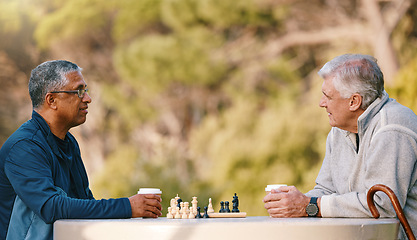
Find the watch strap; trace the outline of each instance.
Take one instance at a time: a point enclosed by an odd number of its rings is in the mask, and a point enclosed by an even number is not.
[[[319,198],[315,197],[311,197],[310,201],[306,208],[306,212],[309,217],[316,217],[319,211],[318,205],[317,203],[317,199]]]

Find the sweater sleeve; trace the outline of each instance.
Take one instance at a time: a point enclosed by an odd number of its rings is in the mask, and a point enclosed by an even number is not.
[[[400,128],[393,126],[388,126],[379,130],[374,136],[369,146],[365,146],[369,149],[365,155],[363,161],[365,169],[365,175],[363,183],[363,189],[357,189],[344,194],[334,194],[323,196],[321,203],[323,217],[371,217],[367,202],[367,192],[374,184],[384,184],[393,190],[397,197],[402,207],[404,207],[408,194],[416,180],[416,172],[415,165],[417,157],[417,146],[415,133],[405,128]],[[382,192],[377,192],[374,197],[375,204],[382,217],[395,217],[395,212],[387,195]]]
[[[62,194],[63,190],[54,183],[54,178],[62,177],[59,172],[52,172],[56,168],[48,157],[49,154],[38,144],[28,140],[21,141],[14,145],[10,151],[5,163],[5,172],[16,193],[30,209],[47,223],[52,223],[56,220],[61,219],[66,219],[107,218],[127,218],[131,217],[130,201],[126,198],[102,200],[88,199],[80,199],[72,198]],[[89,189],[84,190],[89,191]]]
[[[306,196],[311,197],[320,197],[334,193],[335,193],[335,189],[333,185],[331,173],[332,171],[330,160],[330,155],[332,150],[330,144],[333,132],[334,131],[330,131],[327,137],[326,146],[326,153],[320,171],[316,180],[316,184],[314,188],[308,192],[307,191]]]

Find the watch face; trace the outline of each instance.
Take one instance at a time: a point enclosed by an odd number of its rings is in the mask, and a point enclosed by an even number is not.
[[[318,206],[314,204],[308,204],[306,208],[306,213],[307,211],[308,216],[311,216],[312,217],[317,215],[318,213]]]

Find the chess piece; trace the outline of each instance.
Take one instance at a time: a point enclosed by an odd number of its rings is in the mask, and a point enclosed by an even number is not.
[[[235,193],[232,201],[233,205],[232,213],[233,212],[238,212],[236,213],[240,212],[238,208],[239,204],[239,202],[237,194]]]
[[[203,218],[209,218],[208,211],[208,207],[204,207],[204,213]]]
[[[184,206],[184,202],[180,202],[180,213],[183,214],[185,210]]]
[[[181,207],[182,199],[178,198],[177,201],[177,208],[178,206],[181,210]]]
[[[190,219],[194,219],[195,218],[195,214],[193,212],[192,206],[191,208],[190,206],[188,218]]]
[[[194,215],[198,214],[197,213],[197,205],[198,207],[197,203],[198,205],[197,197],[192,197],[192,199],[193,199],[191,203],[192,203],[192,207],[193,211],[192,209]]]
[[[176,219],[181,219],[181,216],[179,207],[176,207],[176,213],[174,217]]]
[[[166,217],[169,219],[173,219],[174,217],[172,214],[172,207],[168,207],[168,212]]]
[[[197,213],[195,218],[202,218],[202,216],[200,212],[200,207],[197,207]]]
[[[229,203],[227,200],[225,203],[225,208],[224,212],[229,213],[230,213]]]
[[[175,215],[176,211],[176,200],[173,198],[172,197],[170,204],[170,208],[171,206],[173,217]]]
[[[208,213],[214,213],[214,208],[213,210],[212,202],[211,198],[209,198],[208,211]]]
[[[225,211],[224,207],[224,203],[222,200],[220,203],[221,207],[219,211],[219,213],[224,213]]]
[[[184,208],[182,211],[183,213],[181,217],[183,219],[187,219],[188,217],[186,209]]]
[[[184,207],[183,205],[184,209],[184,211],[188,216],[190,212],[189,206],[189,202],[184,202]]]

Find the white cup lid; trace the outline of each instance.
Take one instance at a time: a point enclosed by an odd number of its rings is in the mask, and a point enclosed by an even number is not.
[[[162,191],[160,189],[156,188],[140,188],[138,192],[138,194],[162,194]]]
[[[266,186],[265,191],[271,191],[272,189],[276,189],[282,186],[288,186],[285,184],[270,184],[272,185],[267,185],[267,188]]]

